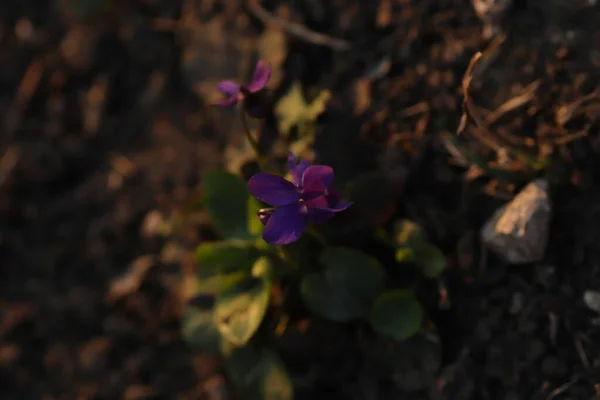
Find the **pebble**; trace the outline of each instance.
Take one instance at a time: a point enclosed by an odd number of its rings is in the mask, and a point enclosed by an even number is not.
[[[514,264],[521,264],[539,261],[543,258],[547,246],[552,207],[548,192],[548,182],[542,178],[530,183],[507,204],[498,209],[482,228],[481,233],[482,240],[486,247],[509,263]]]

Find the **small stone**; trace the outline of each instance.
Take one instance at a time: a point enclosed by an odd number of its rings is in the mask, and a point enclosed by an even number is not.
[[[481,231],[481,236],[484,244],[492,251],[512,264],[519,264],[540,261],[544,255],[548,240],[548,234],[552,207],[548,192],[548,182],[543,179],[538,179],[527,185],[512,201],[498,209],[483,227]]]
[[[586,290],[583,295],[583,300],[587,307],[592,310],[598,313],[600,313],[600,292],[592,290]]]

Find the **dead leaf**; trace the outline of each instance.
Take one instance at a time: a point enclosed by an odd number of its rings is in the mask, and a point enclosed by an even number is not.
[[[371,98],[370,87],[371,89],[371,81],[368,79],[358,79],[354,84],[354,112],[356,115],[360,115],[370,107],[372,99]]]
[[[123,275],[117,278],[111,282],[109,291],[106,296],[106,301],[112,303],[138,290],[147,273],[154,264],[154,257],[150,255],[146,255],[138,258],[132,262],[127,272]]]
[[[305,100],[300,83],[295,82],[286,95],[281,98],[275,107],[275,114],[278,119],[278,128],[280,133],[285,136],[289,136],[291,130],[294,126],[298,126],[301,132],[305,131],[306,125],[314,122],[319,115],[325,110],[327,102],[332,94],[327,90],[321,91],[310,104]]]
[[[268,26],[258,40],[257,50],[260,58],[263,59],[271,65],[272,69],[272,74],[268,84],[269,88],[277,87],[281,81],[283,75],[282,72],[281,67],[287,55],[287,43],[285,35],[282,30],[277,27],[270,27]]]

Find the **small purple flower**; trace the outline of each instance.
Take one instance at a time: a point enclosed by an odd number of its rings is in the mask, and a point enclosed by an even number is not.
[[[272,208],[258,210],[258,216],[265,227],[262,238],[269,243],[279,245],[289,244],[299,239],[307,227],[309,223],[322,223],[332,218],[336,212],[342,211],[351,206],[351,202],[341,203],[341,196],[331,188],[334,172],[331,167],[323,165],[310,165],[305,160],[297,164],[294,156],[291,152],[288,158],[289,166],[293,182],[286,180],[280,176],[274,174],[261,172],[253,176],[248,183],[249,192],[258,199],[274,207]]]
[[[222,107],[231,107],[241,102],[244,104],[246,111],[256,118],[264,117],[265,107],[267,100],[264,90],[270,78],[272,69],[264,60],[259,60],[256,66],[253,78],[247,85],[240,85],[230,80],[220,82],[217,87],[219,91],[228,96],[225,100],[213,104],[213,106]]]

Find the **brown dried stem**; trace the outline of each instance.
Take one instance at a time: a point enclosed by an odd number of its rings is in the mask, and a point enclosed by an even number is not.
[[[331,37],[327,35],[312,31],[300,24],[289,21],[286,21],[266,11],[260,4],[260,0],[249,0],[247,7],[250,13],[265,24],[271,24],[278,27],[288,34],[299,38],[305,41],[318,45],[326,46],[338,51],[345,51],[351,48],[351,43],[344,40]]]

